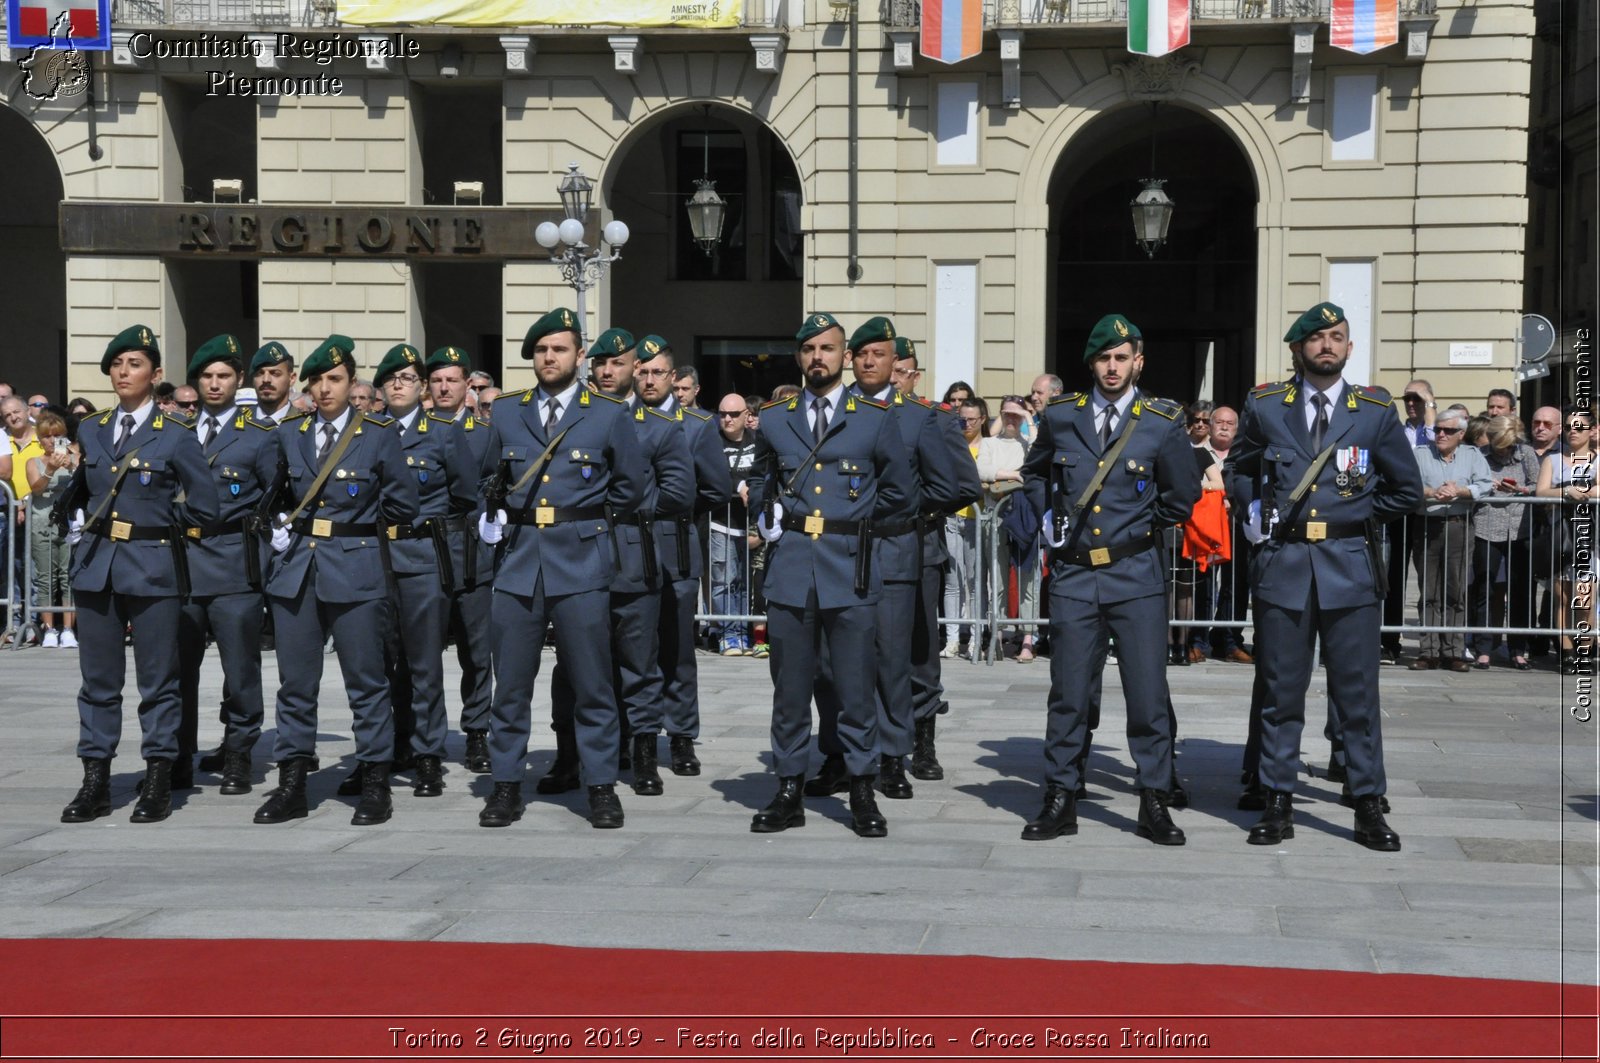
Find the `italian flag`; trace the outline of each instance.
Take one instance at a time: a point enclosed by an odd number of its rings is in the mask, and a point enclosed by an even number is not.
[[[1128,50],[1133,53],[1157,57],[1163,56],[1188,44],[1190,37],[1189,0],[1128,0]]]

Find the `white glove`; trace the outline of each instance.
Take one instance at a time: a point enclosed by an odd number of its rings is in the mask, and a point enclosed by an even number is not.
[[[287,525],[287,515],[283,513],[278,513],[275,518],[270,543],[273,553],[283,553],[288,549],[291,543],[291,533]]]
[[[772,507],[771,524],[768,523],[768,513],[764,510],[758,518],[757,523],[757,530],[762,539],[769,543],[776,542],[783,534],[784,530],[781,525],[784,513],[781,504],[774,503]]]
[[[66,541],[69,545],[77,545],[81,540],[86,517],[82,508],[76,510],[69,520]]]
[[[1247,521],[1240,527],[1247,541],[1253,544],[1263,543],[1269,537],[1262,527],[1261,510],[1261,500],[1254,500],[1249,504]]]
[[[1044,542],[1052,548],[1060,548],[1065,544],[1067,535],[1067,521],[1063,519],[1060,538],[1055,538],[1055,522],[1052,510],[1046,510],[1042,520],[1042,534]]]
[[[480,515],[478,523],[478,533],[482,541],[487,545],[494,545],[500,542],[504,535],[504,529],[507,523],[507,513],[502,509],[497,509],[492,520],[487,513]]]

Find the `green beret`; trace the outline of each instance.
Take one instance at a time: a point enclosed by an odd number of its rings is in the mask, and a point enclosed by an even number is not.
[[[407,344],[398,344],[390,349],[378,364],[373,381],[374,387],[381,387],[387,378],[406,368],[420,368],[424,362],[423,357],[417,349]]]
[[[875,316],[857,328],[849,338],[847,346],[851,351],[857,351],[863,346],[870,343],[895,340],[896,334],[892,322],[887,317]]]
[[[666,339],[658,335],[650,334],[638,340],[637,350],[641,360],[648,361],[659,355],[664,351],[670,351],[670,345]]]
[[[631,332],[618,328],[609,328],[601,334],[590,348],[588,354],[588,358],[604,358],[624,354],[635,348],[636,342]]]
[[[292,369],[294,362],[294,358],[283,345],[276,341],[271,341],[259,348],[251,359],[249,366],[249,372],[252,378],[256,372],[265,367],[288,363]]]
[[[232,334],[222,334],[207,341],[196,352],[190,362],[187,371],[187,379],[192,381],[199,376],[206,366],[214,362],[224,362],[242,374],[244,368],[238,341]]]
[[[353,378],[357,369],[353,354],[353,340],[346,336],[335,334],[328,337],[308,357],[302,367],[299,376],[301,382],[320,375],[342,365],[347,366]]]
[[[148,354],[154,366],[160,367],[161,363],[160,349],[154,334],[146,325],[133,325],[118,333],[108,344],[101,361],[101,369],[104,374],[109,375],[112,361],[120,354],[127,351],[142,351]]]
[[[1142,335],[1138,328],[1121,314],[1110,314],[1101,318],[1092,329],[1085,347],[1084,362],[1088,363],[1102,351],[1129,342],[1141,340]]]
[[[437,369],[455,366],[461,368],[464,374],[471,374],[471,360],[468,352],[461,348],[453,346],[446,346],[436,349],[427,359],[425,365],[425,372],[430,374]]]
[[[895,356],[897,360],[915,360],[917,356],[916,347],[912,340],[903,336],[895,336]]]
[[[524,359],[532,359],[535,346],[538,341],[552,334],[567,331],[572,332],[577,340],[576,346],[581,350],[583,346],[581,324],[576,314],[568,308],[557,308],[540,317],[529,329],[522,344],[521,355]]]
[[[828,313],[814,313],[807,316],[796,334],[796,343],[802,343],[811,338],[830,329],[838,328],[843,332],[843,327],[834,316]]]
[[[1301,342],[1315,332],[1332,327],[1347,320],[1342,308],[1330,302],[1322,302],[1310,308],[1300,315],[1284,336],[1284,341],[1288,343]]]

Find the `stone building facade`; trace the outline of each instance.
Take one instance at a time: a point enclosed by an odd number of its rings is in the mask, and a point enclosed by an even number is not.
[[[1396,389],[1414,374],[1475,408],[1489,388],[1511,386],[1524,299],[1533,0],[1403,0],[1400,43],[1364,57],[1330,47],[1327,0],[1194,0],[1191,44],[1160,60],[1126,51],[1123,0],[990,0],[981,55],[947,67],[917,55],[918,7],[906,0],[747,0],[741,27],[711,30],[587,27],[466,29],[345,25],[319,0],[118,0],[112,52],[94,54],[88,95],[33,99],[19,53],[0,54],[0,147],[15,164],[0,182],[0,302],[13,342],[0,349],[0,375],[44,390],[103,396],[97,361],[106,339],[134,319],[151,322],[170,350],[189,350],[220,330],[303,353],[331,331],[353,335],[369,362],[395,342],[466,345],[513,387],[532,382],[517,341],[537,313],[574,297],[529,233],[536,221],[560,217],[555,187],[572,162],[596,182],[591,234],[612,217],[627,221],[632,237],[587,300],[591,332],[611,324],[665,335],[716,389],[763,390],[792,375],[788,339],[801,312],[824,308],[850,321],[885,312],[922,348],[929,394],[963,378],[989,397],[1023,391],[1041,370],[1081,380],[1082,335],[1098,315],[1116,309],[1140,323],[1149,339],[1147,382],[1159,394],[1236,401],[1244,387],[1288,372],[1281,332],[1303,307],[1330,296],[1350,309],[1359,352],[1351,375]],[[1148,258],[1135,242],[1127,205],[1145,178],[1162,178],[1175,206],[1169,240]],[[683,211],[695,178],[711,176],[730,206],[722,241],[709,253],[694,244]],[[319,60],[283,54],[278,33],[307,41],[384,42],[385,53]],[[294,78],[295,94],[240,94],[253,78]],[[192,55],[228,40],[259,45],[242,56]],[[482,203],[458,202],[458,181],[482,182]],[[339,95],[302,89],[337,76]]]

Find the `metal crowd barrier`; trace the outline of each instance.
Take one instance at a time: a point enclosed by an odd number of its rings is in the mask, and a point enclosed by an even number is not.
[[[26,594],[19,598],[16,583],[18,524],[16,517],[19,504],[8,481],[0,481],[0,516],[4,517],[5,529],[0,535],[0,555],[4,568],[4,627],[0,630],[11,637],[13,649],[22,644],[22,631],[26,621]]]

